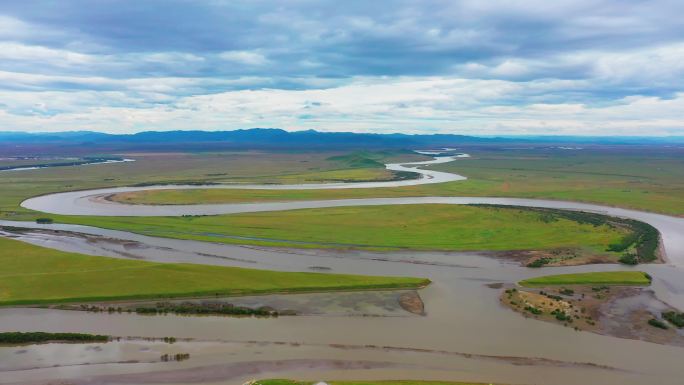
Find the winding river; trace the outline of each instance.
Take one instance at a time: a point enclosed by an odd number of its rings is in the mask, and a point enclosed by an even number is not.
[[[0,224],[63,231],[59,233],[29,232],[18,237],[23,241],[69,251],[166,262],[177,261],[289,271],[310,271],[323,268],[329,272],[377,275],[419,276],[430,278],[434,283],[419,292],[427,308],[427,316],[363,310],[371,298],[359,293],[335,304],[337,312],[271,319],[167,316],[153,317],[124,314],[103,314],[32,308],[0,309],[0,330],[34,330],[88,332],[122,336],[173,337],[184,339],[173,345],[135,338],[104,344],[82,345],[54,344],[17,348],[0,348],[0,383],[43,383],[57,378],[73,384],[217,383],[236,384],[255,377],[293,377],[305,379],[412,378],[534,384],[543,379],[545,384],[680,384],[684,370],[681,366],[682,348],[580,332],[558,325],[527,319],[499,305],[498,290],[486,286],[493,283],[510,283],[533,276],[556,273],[626,269],[616,265],[596,265],[556,268],[531,269],[475,253],[407,252],[385,253],[340,251],[282,250],[150,237],[132,233],[85,226],[1,221]],[[654,306],[664,302],[684,310],[684,218],[582,203],[510,198],[453,197],[385,198],[272,203],[162,206],[128,205],[102,200],[102,196],[124,191],[176,188],[238,188],[299,189],[302,185],[224,185],[220,186],[158,186],[94,190],[45,195],[23,201],[24,207],[49,213],[80,215],[154,216],[197,214],[216,214],[364,205],[447,203],[451,204],[486,203],[600,212],[649,222],[661,232],[668,264],[638,266],[653,276]],[[351,184],[305,185],[309,188],[351,188],[392,186],[460,180],[462,176],[417,168],[426,164],[455,160],[449,156],[420,164],[387,165],[395,170],[420,172],[423,176],[418,180]],[[159,363],[160,354],[191,353],[190,361]],[[312,293],[292,296],[304,303],[325,301]],[[86,233],[98,239],[83,239]]]

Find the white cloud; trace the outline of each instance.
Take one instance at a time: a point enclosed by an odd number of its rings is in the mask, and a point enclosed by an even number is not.
[[[629,82],[636,82],[640,84],[650,84],[654,88],[663,85],[654,83],[670,82],[674,80],[681,85],[684,77],[684,43],[626,52],[606,53],[593,52],[595,61],[594,70],[597,77],[609,80],[614,83]]]
[[[56,49],[33,45],[27,45],[10,42],[0,42],[0,60],[24,61],[34,63],[50,64],[60,66],[93,64],[97,62],[98,58],[94,56],[71,51]]]
[[[160,53],[155,53],[143,55],[142,59],[148,62],[168,64],[172,63],[195,62],[202,62],[206,60],[203,57],[188,53],[178,52],[158,52]]]
[[[15,39],[23,37],[31,33],[31,29],[29,25],[21,20],[3,15],[0,15],[0,38],[5,39]]]
[[[18,128],[35,131],[74,129],[96,129],[114,132],[129,132],[144,129],[166,130],[177,129],[196,129],[217,130],[253,127],[281,127],[294,130],[313,128],[326,131],[421,132],[428,126],[435,132],[472,134],[513,134],[658,135],[682,134],[684,125],[684,92],[671,99],[652,97],[630,97],[602,107],[591,107],[581,103],[528,103],[511,105],[510,100],[523,100],[531,94],[549,92],[555,86],[564,87],[564,83],[538,81],[525,83],[497,80],[477,80],[441,77],[424,78],[358,78],[348,85],[324,89],[306,90],[283,90],[273,89],[233,91],[214,94],[183,97],[170,104],[154,104],[132,109],[126,105],[141,105],[140,101],[125,94],[84,92],[66,93],[29,92],[0,95],[0,100],[15,100],[0,116],[0,126],[9,129]],[[29,113],[23,114],[10,113],[22,107]],[[64,109],[63,113],[45,113],[55,109]]]
[[[264,65],[268,63],[268,59],[263,55],[259,53],[255,52],[247,51],[226,51],[219,54],[218,56],[223,60],[236,63],[253,66],[260,66]]]
[[[515,77],[524,75],[528,74],[528,67],[520,62],[511,60],[507,60],[502,63],[498,65],[491,70],[492,74],[501,76],[506,77]]]

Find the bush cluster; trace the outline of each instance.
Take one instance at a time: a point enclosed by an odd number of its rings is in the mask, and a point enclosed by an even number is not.
[[[572,289],[566,288],[562,288],[559,290],[560,294],[567,296],[571,296],[574,295],[574,290]]]
[[[619,262],[628,265],[636,265],[639,263],[639,259],[636,254],[629,253],[625,253],[619,258]]]
[[[660,320],[653,318],[648,321],[648,324],[654,327],[662,329],[668,329],[668,327],[665,323]]]
[[[668,311],[662,313],[662,317],[669,322],[678,328],[680,328],[684,327],[684,313],[678,313],[674,311]]]
[[[559,309],[554,310],[550,313],[555,316],[555,317],[558,321],[569,322],[573,322],[573,320],[571,316],[566,314],[565,312]]]
[[[545,257],[541,257],[527,264],[526,266],[532,268],[537,268],[542,267],[547,264],[551,262],[551,258]]]
[[[37,332],[4,332],[0,334],[0,343],[10,344],[29,343],[36,343],[52,341],[86,342],[105,342],[109,340],[109,337],[104,335],[99,335],[75,333],[59,333]]]
[[[527,305],[524,309],[529,312],[536,315],[539,315],[543,313],[542,310],[532,306]]]
[[[190,358],[190,354],[188,353],[179,353],[177,354],[165,354],[160,357],[161,361],[165,362],[174,361],[182,361],[186,360]]]
[[[182,315],[236,315],[259,316],[278,316],[278,312],[272,308],[266,307],[261,307],[254,309],[246,307],[236,306],[232,304],[220,303],[216,302],[199,304],[187,302],[179,304],[166,303],[162,302],[150,307],[138,307],[134,310],[138,314],[148,315],[169,314],[167,313]]]

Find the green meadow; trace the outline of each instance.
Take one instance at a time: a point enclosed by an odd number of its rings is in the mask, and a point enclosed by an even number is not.
[[[610,272],[597,272],[583,273],[552,275],[532,278],[519,282],[520,286],[531,287],[555,286],[560,285],[616,285],[645,286],[650,285],[651,279],[649,275],[643,272],[637,271],[612,271]]]
[[[680,153],[663,149],[655,153],[637,149],[607,150],[589,149],[572,151],[564,150],[494,150],[473,149],[468,151],[472,157],[430,167],[438,170],[458,173],[467,176],[468,180],[440,184],[391,188],[326,190],[288,190],[284,191],[199,189],[182,191],[170,190],[131,194],[114,198],[131,203],[171,204],[275,201],[377,197],[424,196],[501,196],[581,201],[618,206],[679,216],[684,215],[684,160]],[[21,201],[32,196],[54,192],[115,186],[161,183],[310,183],[349,181],[386,180],[394,177],[376,163],[425,160],[430,158],[405,151],[387,151],[346,154],[319,152],[301,153],[230,152],[214,153],[124,154],[137,162],[81,167],[71,167],[0,173],[2,189],[0,196],[0,219],[33,220],[40,214],[18,207]]]
[[[465,251],[474,250],[541,250],[561,248],[585,248],[595,253],[620,256],[606,251],[610,244],[617,243],[630,232],[626,229],[605,225],[598,226],[560,217],[550,219],[547,213],[525,209],[489,206],[431,205],[402,205],[326,208],[211,216],[165,217],[56,217],[59,221],[82,223],[104,228],[124,230],[152,236],[209,241],[227,243],[316,248],[360,248],[386,250],[400,249]]]
[[[90,256],[53,250],[10,239],[0,237],[0,305],[38,304],[133,299],[153,299],[185,297],[245,295],[250,294],[405,288],[421,287],[430,283],[427,279],[400,277],[378,277],[351,275],[279,272],[240,268],[177,263],[159,263]]]

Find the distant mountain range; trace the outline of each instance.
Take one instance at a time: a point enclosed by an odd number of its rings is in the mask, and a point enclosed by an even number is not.
[[[499,145],[507,143],[521,145],[543,144],[601,145],[684,145],[684,137],[591,137],[569,136],[514,136],[484,137],[444,134],[381,134],[338,132],[321,132],[313,130],[291,132],[280,129],[268,128],[253,128],[230,131],[150,131],[133,134],[110,134],[88,131],[47,133],[0,132],[0,146],[45,146],[65,148],[86,146],[92,150],[110,151],[114,150],[171,149],[201,150],[224,149],[261,149],[310,148],[314,149],[327,148],[404,148],[449,147],[480,145]]]

